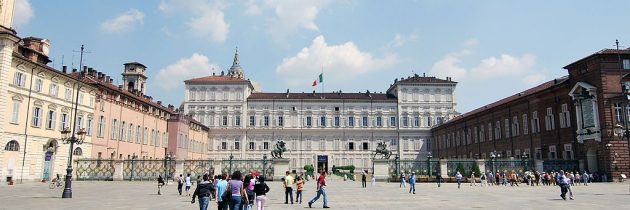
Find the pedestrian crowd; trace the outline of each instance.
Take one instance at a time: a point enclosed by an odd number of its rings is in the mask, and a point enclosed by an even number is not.
[[[196,184],[196,189],[190,191],[193,184],[190,173],[185,177],[181,173],[176,179],[178,192],[180,196],[192,197],[191,203],[198,203],[200,210],[207,210],[210,205],[211,201],[215,201],[218,210],[252,210],[255,206],[257,210],[264,210],[267,200],[266,194],[270,191],[269,186],[265,183],[266,177],[255,173],[243,174],[239,171],[235,171],[230,175],[227,174],[217,175],[213,177],[207,174],[197,177]],[[281,178],[285,191],[285,204],[302,203],[304,186],[305,182],[308,178],[303,173],[294,177],[288,170],[285,176]],[[326,186],[326,172],[321,171],[316,179],[316,196],[308,202],[308,207],[311,208],[313,204],[321,198],[323,199],[323,208],[330,208],[327,203]],[[165,184],[162,175],[157,178],[158,184],[158,195],[161,195],[162,188]],[[293,196],[295,186],[295,201]]]

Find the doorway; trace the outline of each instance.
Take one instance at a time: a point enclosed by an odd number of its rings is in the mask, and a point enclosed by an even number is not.
[[[597,151],[595,147],[591,147],[587,149],[586,157],[587,161],[587,167],[589,171],[589,173],[593,173],[598,171],[597,156]]]
[[[326,155],[318,155],[317,158],[317,171],[319,172],[323,170],[323,171],[328,172],[328,156]]]

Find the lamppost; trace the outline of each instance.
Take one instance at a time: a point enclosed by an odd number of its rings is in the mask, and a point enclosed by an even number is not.
[[[495,152],[491,152],[490,154],[492,165],[492,171],[493,173],[497,172],[495,170],[495,164],[496,154]]]
[[[528,168],[529,164],[528,157],[529,159],[529,157],[527,153],[523,153],[521,157],[522,157],[523,165],[525,171],[527,171],[529,167]]]
[[[78,132],[76,131],[78,106],[80,92],[81,86],[81,81],[85,73],[86,72],[81,71],[78,75],[77,80],[77,88],[76,99],[73,104],[74,108],[74,116],[72,130],[66,128],[61,132],[63,137],[62,140],[65,143],[69,143],[70,145],[69,155],[67,167],[67,173],[65,179],[65,187],[62,194],[62,198],[72,198],[72,184],[71,186],[73,168],[72,170],[72,159],[74,147],[74,143],[75,144],[79,145],[83,143],[86,134],[85,130],[81,128]],[[80,68],[82,65],[82,58],[84,51],[84,47],[85,46],[81,45],[80,58]],[[71,136],[69,136],[71,132]]]
[[[83,143],[86,133],[85,129],[79,129],[79,131],[75,133],[76,132],[71,132],[69,128],[66,128],[61,132],[62,136],[61,140],[65,143],[69,143],[70,145],[69,157],[68,161],[67,170],[66,168],[67,173],[65,179],[65,187],[61,198],[72,198],[72,188],[71,184],[72,178],[72,160],[74,148],[74,144],[79,145]],[[76,119],[76,113],[75,116]],[[72,135],[69,134],[72,133]]]
[[[232,164],[233,164],[232,162],[234,157],[232,153],[231,153],[229,157],[229,169],[228,173],[231,174],[232,172]]]
[[[400,176],[400,158],[398,154],[395,156],[396,172],[397,177]]]
[[[138,157],[134,152],[131,157],[131,170],[130,181],[133,181],[134,180],[134,176],[135,168],[134,170],[135,165],[135,161]]]
[[[263,156],[263,172],[262,170],[263,176],[267,177],[265,176],[267,176],[266,172],[267,166],[267,156],[265,153]]]
[[[431,152],[428,152],[427,157],[426,155],[427,159],[427,165],[428,171],[427,169],[428,173],[428,176],[431,177],[431,160],[433,156],[432,156]]]

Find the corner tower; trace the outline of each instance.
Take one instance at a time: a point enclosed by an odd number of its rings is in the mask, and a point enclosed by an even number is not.
[[[124,72],[122,73],[123,79],[123,83],[124,89],[131,92],[134,90],[140,91],[142,94],[146,94],[146,83],[147,77],[145,76],[146,66],[140,63],[136,62],[124,63]]]
[[[238,50],[238,48],[236,48],[236,51],[234,57],[233,64],[230,68],[228,72],[228,76],[234,77],[240,79],[244,79],[244,71],[240,65],[239,55]]]

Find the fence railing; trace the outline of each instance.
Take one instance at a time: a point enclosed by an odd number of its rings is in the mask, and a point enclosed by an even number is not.
[[[235,171],[239,171],[244,174],[255,173],[262,175],[265,175],[268,179],[272,178],[274,173],[273,168],[273,164],[271,160],[265,159],[227,159],[225,160],[221,160],[222,170],[221,172],[225,174],[230,174]]]
[[[76,180],[102,180],[106,181],[113,180],[114,168],[114,160],[92,159],[81,159],[79,160],[75,160]]]
[[[176,160],[165,160],[155,159],[147,160],[130,159],[126,160],[123,160],[123,180],[155,180],[161,175],[167,178],[171,178],[175,172]]]
[[[417,176],[436,176],[440,170],[440,166],[439,161],[435,160],[427,161],[429,160],[393,160],[389,162],[390,174],[396,174],[396,164],[399,163],[400,165],[400,172],[407,174],[415,172]]]

